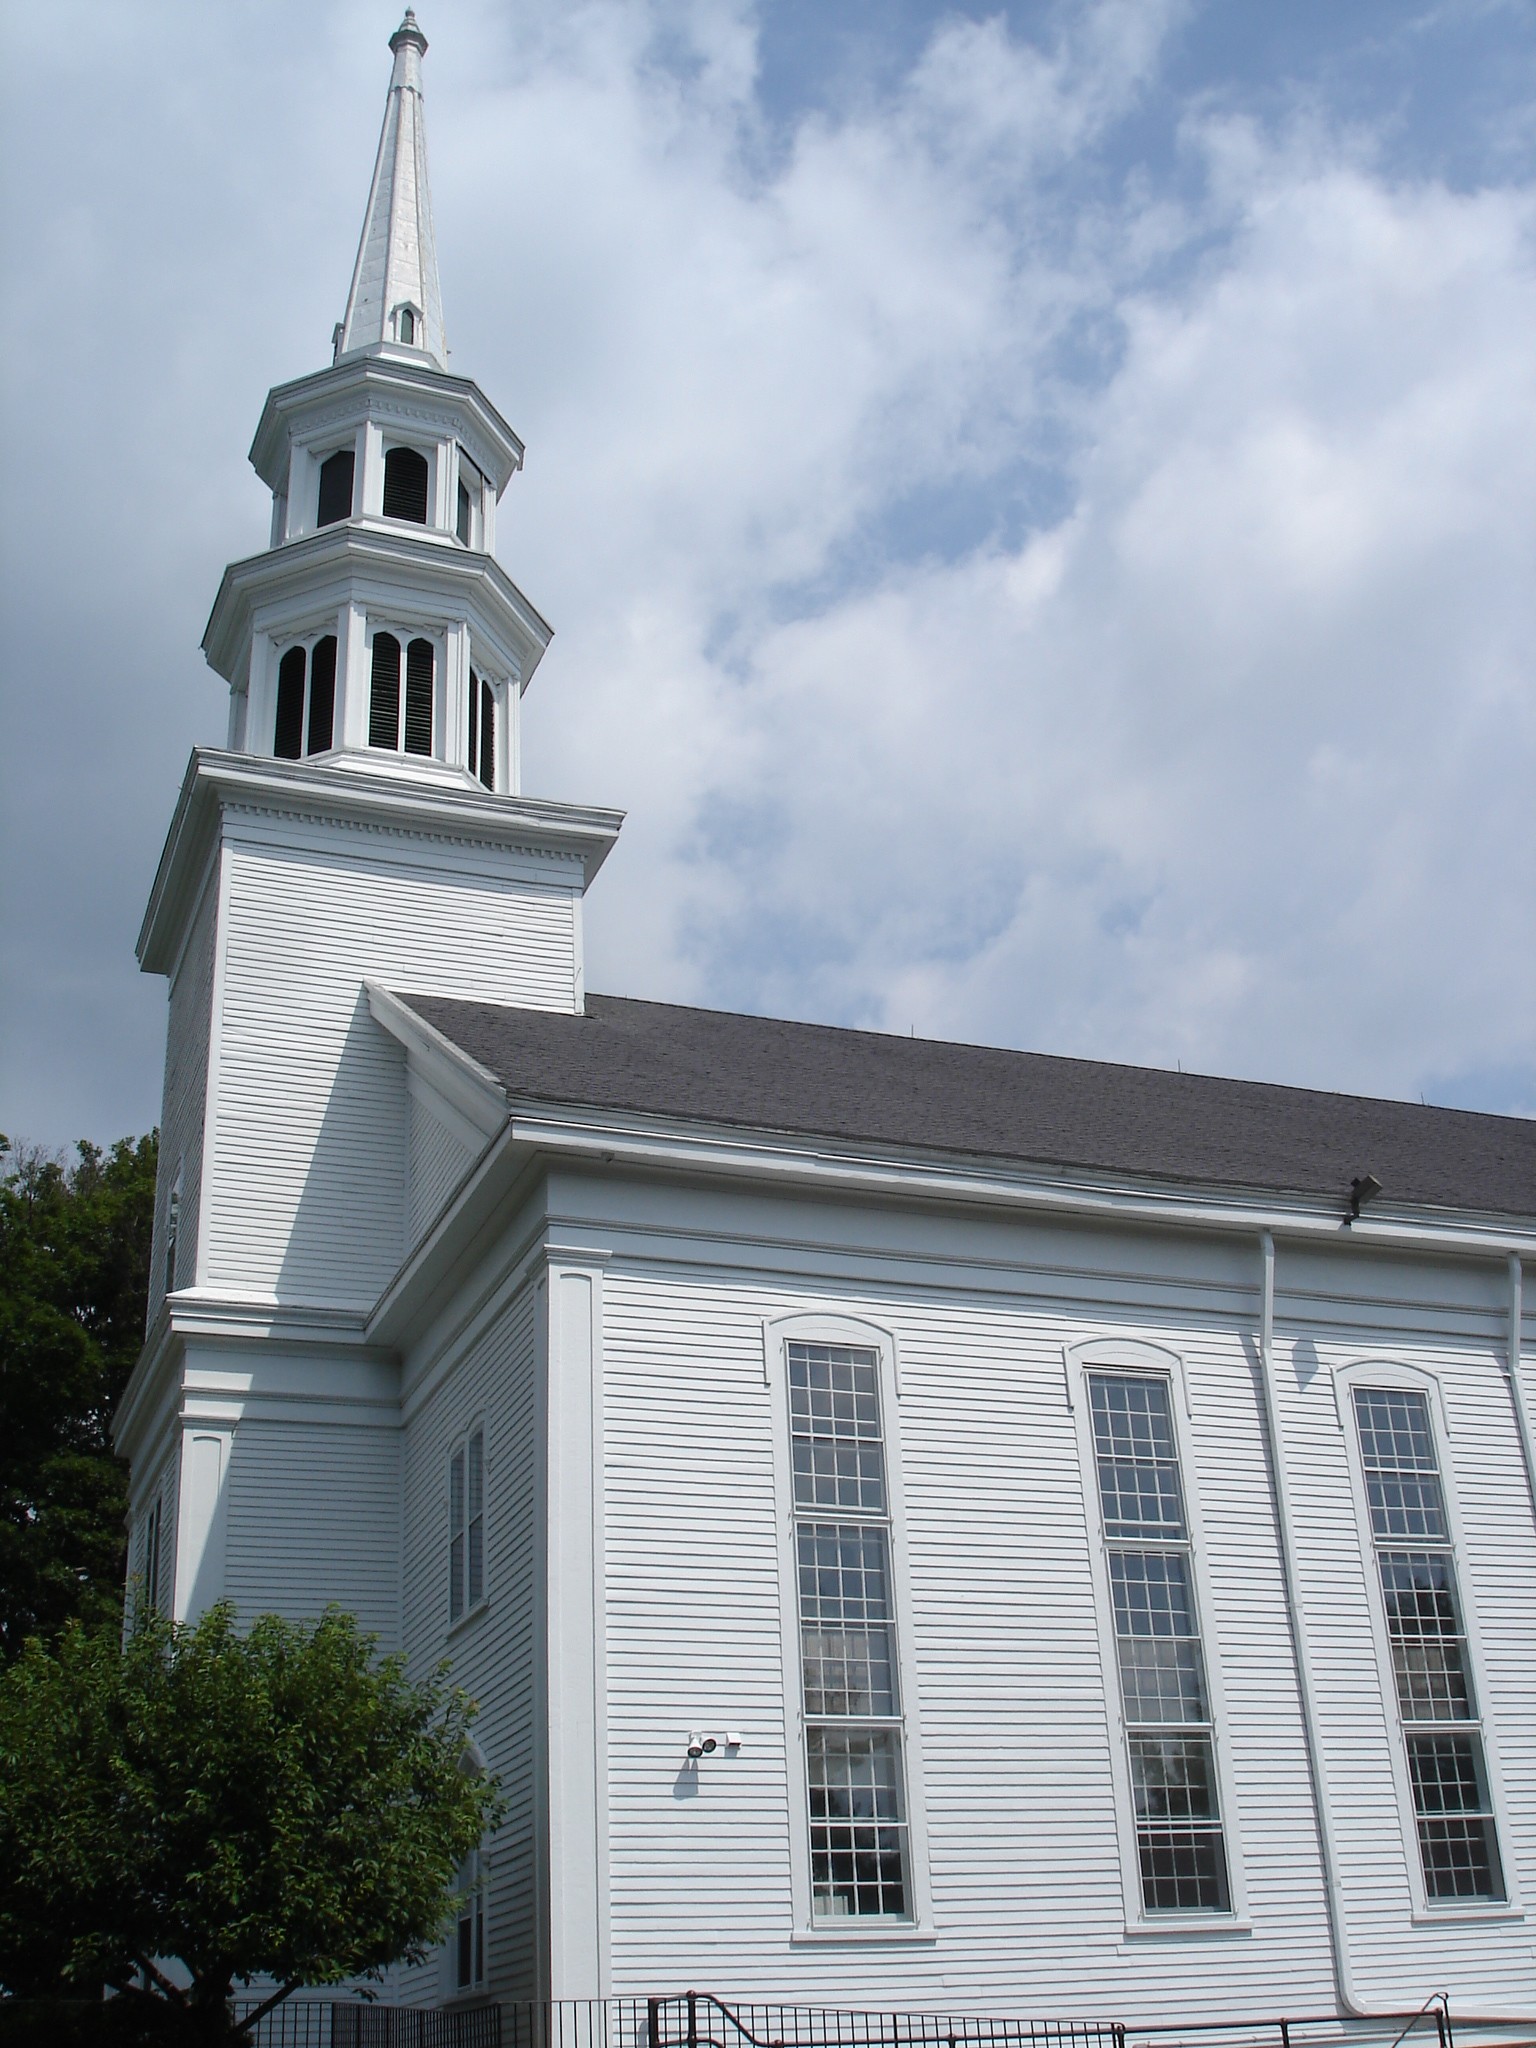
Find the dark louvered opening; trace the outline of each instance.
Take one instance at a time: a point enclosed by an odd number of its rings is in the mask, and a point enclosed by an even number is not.
[[[273,751],[278,758],[299,759],[302,752],[304,716],[305,653],[303,647],[293,647],[286,652],[280,661]]]
[[[429,467],[426,458],[412,448],[396,447],[386,451],[384,470],[383,511],[384,517],[426,524],[428,516]]]
[[[354,485],[355,453],[351,448],[335,452],[325,459],[320,466],[317,525],[321,527],[348,519],[352,513]]]
[[[490,683],[482,681],[480,685],[481,707],[479,726],[479,778],[487,788],[495,788],[495,701]]]
[[[398,640],[391,634],[380,632],[375,634],[373,642],[369,730],[369,746],[393,751],[398,749],[399,733],[401,649]]]
[[[431,642],[418,637],[409,643],[406,655],[405,751],[420,755],[430,755],[432,751],[432,711],[434,664],[434,650]]]
[[[306,751],[311,754],[329,749],[333,743],[335,688],[337,657],[337,639],[329,634],[316,643],[310,658],[310,692]]]
[[[472,502],[470,493],[465,483],[461,479],[457,488],[457,537],[466,546],[470,546],[472,529]]]
[[[415,346],[416,334],[416,316],[411,308],[407,307],[401,310],[399,317],[399,336],[402,343],[408,346]]]
[[[478,753],[478,723],[481,685],[478,677],[471,671],[469,680],[467,765],[472,773],[477,772]]]

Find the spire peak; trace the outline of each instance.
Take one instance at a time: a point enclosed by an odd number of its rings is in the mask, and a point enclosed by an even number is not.
[[[447,361],[428,177],[420,62],[429,45],[410,7],[389,42],[394,62],[373,178],[345,315],[336,336],[335,357],[400,348],[428,356],[442,368]]]

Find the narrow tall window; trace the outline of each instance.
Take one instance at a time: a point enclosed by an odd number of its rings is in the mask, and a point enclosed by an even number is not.
[[[1168,1384],[1162,1377],[1134,1377],[1117,1372],[1089,1375],[1090,1407],[1133,1799],[1141,1895],[1147,1914],[1230,1911],[1230,1890],[1218,1795],[1211,1710],[1196,1602],[1192,1557]]]
[[[415,345],[416,329],[416,317],[413,309],[407,306],[401,309],[399,316],[399,337],[404,345],[411,346]]]
[[[471,544],[472,526],[472,501],[470,492],[465,482],[461,478],[457,487],[457,536],[461,543],[467,547]]]
[[[393,447],[384,456],[383,517],[425,524],[428,517],[429,467],[425,457],[416,450],[406,447]]]
[[[459,1866],[456,1878],[457,1895],[453,1940],[455,1989],[460,1992],[476,1989],[486,1981],[485,1902],[485,1859],[481,1850],[475,1849]]]
[[[349,448],[336,451],[320,464],[317,518],[317,526],[322,527],[351,518],[353,503],[355,467],[355,450]]]
[[[1506,1895],[1447,1513],[1427,1398],[1415,1390],[1356,1388],[1353,1397],[1377,1568],[1382,1591],[1427,1898],[1500,1900]]]
[[[159,1609],[161,1593],[161,1504],[158,1495],[149,1506],[144,1518],[140,1570],[143,1604],[148,1609]]]
[[[469,685],[468,765],[487,788],[495,789],[495,727],[496,711],[494,691],[491,684],[471,671]]]
[[[485,1534],[484,1433],[477,1428],[451,1452],[449,1471],[449,1617],[451,1625],[483,1602],[485,1595]]]
[[[163,1290],[167,1295],[175,1290],[176,1278],[182,1174],[180,1166],[168,1192],[166,1216]]]
[[[305,695],[306,654],[302,645],[288,648],[282,657],[279,666],[274,738],[274,753],[278,758],[299,759],[303,751]]]
[[[333,744],[335,689],[338,644],[335,635],[326,635],[315,644],[310,657],[310,685],[306,753],[311,754],[328,750]]]
[[[406,651],[406,687],[404,733],[404,751],[427,756],[432,753],[433,723],[434,653],[433,644],[424,638],[411,639]]]
[[[819,1920],[910,1917],[909,1849],[894,1609],[891,1582],[890,1514],[880,1405],[879,1356],[873,1349],[791,1341],[787,1348],[803,1698],[808,1781],[813,1916]]]
[[[401,664],[401,644],[391,633],[377,632],[373,638],[369,730],[369,746],[396,751],[399,743]]]

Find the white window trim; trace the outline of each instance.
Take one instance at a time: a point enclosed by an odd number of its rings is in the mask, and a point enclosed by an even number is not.
[[[448,1584],[446,1639],[457,1635],[488,1611],[491,1596],[490,1549],[490,1473],[489,1434],[484,1417],[477,1414],[449,1442],[444,1462],[444,1498],[447,1505],[448,1527],[445,1548]],[[480,1598],[471,1605],[468,1601],[468,1444],[478,1434],[482,1440],[481,1461],[482,1581]],[[457,1617],[453,1617],[453,1546],[452,1497],[454,1459],[462,1453],[465,1460],[465,1607]]]
[[[472,1853],[477,1857],[477,1887],[480,1897],[482,1974],[465,1986],[458,1982],[458,1913],[456,1904],[442,1945],[440,1990],[444,2005],[460,2005],[484,1999],[491,1976],[491,1922],[494,1832],[486,1832]],[[473,1737],[468,1737],[458,1766],[463,1775],[484,1778],[490,1769],[480,1745]],[[464,1896],[455,1886],[455,1901]],[[466,1435],[473,1433],[473,1425]]]
[[[1495,1725],[1489,1706],[1484,1655],[1458,1499],[1452,1452],[1453,1442],[1441,1381],[1435,1373],[1397,1360],[1354,1359],[1333,1369],[1334,1399],[1345,1444],[1363,1578],[1411,1905],[1411,1923],[1422,1925],[1525,1918],[1513,1850],[1518,1838],[1511,1825]],[[1431,1900],[1426,1892],[1406,1749],[1406,1729],[1399,1703],[1353,1399],[1355,1387],[1415,1391],[1426,1396],[1437,1461],[1478,1718],[1471,1726],[1480,1734],[1505,1888],[1504,1900]]]
[[[793,1943],[851,1948],[934,1941],[928,1843],[923,1795],[924,1769],[913,1652],[914,1624],[911,1604],[899,1420],[900,1394],[895,1333],[863,1319],[837,1313],[808,1312],[763,1319],[764,1374],[770,1395],[784,1674],[785,1732]],[[906,1807],[911,1919],[819,1922],[813,1917],[807,1755],[802,1697],[801,1636],[786,1345],[791,1340],[862,1347],[878,1353],[889,1528]]]
[[[1163,1938],[1218,1932],[1245,1934],[1251,1931],[1237,1798],[1230,1749],[1230,1724],[1222,1678],[1197,1462],[1191,1437],[1188,1379],[1183,1355],[1161,1344],[1138,1338],[1113,1336],[1080,1340],[1063,1348],[1066,1399],[1076,1418],[1094,1601],[1104,1673],[1104,1700],[1120,1861],[1126,1934]],[[1134,1800],[1107,1556],[1087,1375],[1115,1372],[1134,1377],[1160,1377],[1168,1381],[1211,1718],[1210,1723],[1231,1905],[1226,1912],[1149,1913],[1143,1905]]]
[[[439,619],[406,625],[400,616],[368,615],[363,640],[362,727],[365,751],[405,762],[444,762],[447,742],[448,675],[450,636]],[[368,739],[371,719],[373,644],[379,632],[393,637],[400,645],[400,698],[397,731],[398,744],[393,748],[374,747]],[[406,708],[407,654],[410,643],[418,638],[429,642],[433,649],[433,748],[426,754],[410,754],[404,747]],[[338,726],[339,722],[340,675],[338,671]],[[273,704],[275,714],[276,683],[274,679]]]

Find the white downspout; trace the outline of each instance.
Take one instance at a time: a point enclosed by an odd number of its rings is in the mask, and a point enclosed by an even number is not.
[[[1275,1245],[1271,1231],[1261,1231],[1262,1278],[1258,1376],[1270,1455],[1270,1472],[1286,1609],[1303,1729],[1309,1781],[1323,1881],[1334,1983],[1341,2012],[1352,2017],[1370,2017],[1357,1999],[1350,1976],[1344,1909],[1310,1680],[1311,1660],[1291,1527],[1285,1457],[1272,1378],[1275,1283]]]
[[[1522,1375],[1521,1360],[1522,1330],[1522,1265],[1519,1255],[1512,1253],[1508,1256],[1509,1303],[1508,1369],[1513,1407],[1533,1509],[1536,1509],[1536,1436]]]

